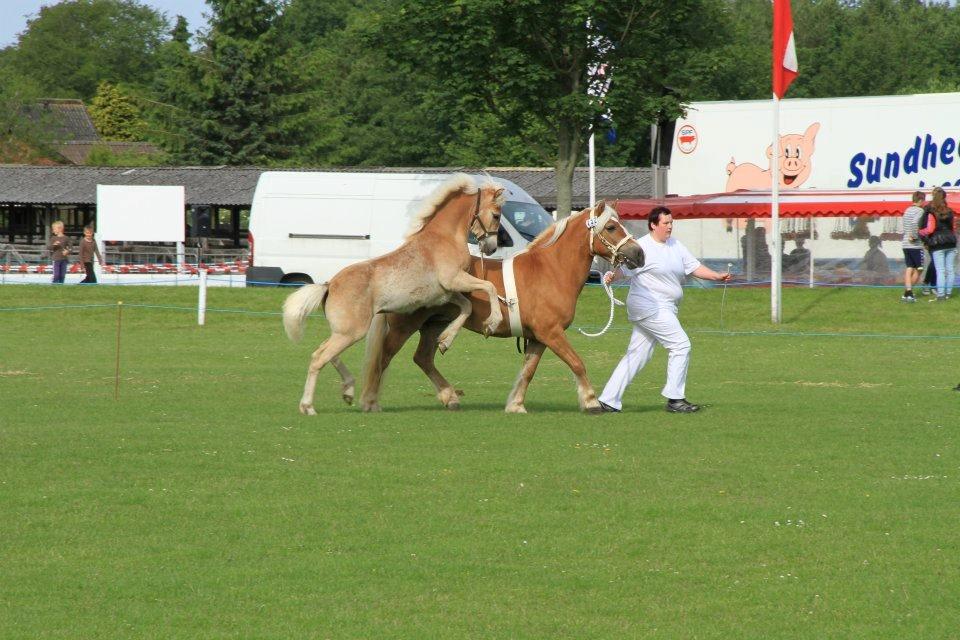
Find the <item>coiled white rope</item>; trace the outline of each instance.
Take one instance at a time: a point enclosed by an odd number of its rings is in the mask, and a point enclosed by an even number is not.
[[[623,306],[625,303],[614,297],[611,286],[601,280],[602,283],[610,301],[610,308],[609,317],[606,325],[598,333],[589,333],[578,327],[578,331],[586,337],[597,337],[601,336],[608,331],[613,322],[616,305]]]

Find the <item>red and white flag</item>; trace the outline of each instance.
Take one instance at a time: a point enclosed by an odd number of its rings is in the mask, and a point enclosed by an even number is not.
[[[772,89],[778,99],[782,99],[786,93],[788,88],[798,74],[798,65],[795,47],[793,29],[790,0],[773,0],[773,50]]]

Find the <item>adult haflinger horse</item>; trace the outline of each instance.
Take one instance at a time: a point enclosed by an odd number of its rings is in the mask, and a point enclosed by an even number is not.
[[[473,260],[471,272],[492,282],[506,295],[508,316],[492,334],[498,337],[522,336],[526,341],[524,363],[506,404],[506,413],[525,413],[524,400],[526,391],[544,351],[548,347],[570,367],[577,379],[578,397],[581,409],[593,413],[602,411],[582,361],[563,333],[573,320],[577,299],[584,285],[594,256],[599,256],[617,265],[624,261],[633,268],[644,264],[643,250],[622,225],[613,206],[600,201],[593,209],[586,209],[551,226],[533,241],[526,250],[503,262]],[[376,317],[368,335],[361,408],[368,411],[379,411],[379,395],[383,374],[393,357],[412,334],[419,330],[421,335],[414,359],[435,385],[438,399],[450,409],[460,408],[458,393],[434,366],[434,357],[438,336],[447,319],[456,309],[449,307],[424,309],[408,314],[390,313]],[[478,333],[482,330],[481,319],[489,308],[489,299],[472,296],[473,312],[465,326]]]
[[[339,360],[338,355],[366,335],[373,318],[383,312],[409,313],[417,309],[452,303],[459,313],[439,334],[441,349],[446,350],[472,311],[470,300],[464,294],[482,292],[492,300],[497,294],[493,284],[466,273],[471,261],[467,246],[468,231],[478,238],[480,250],[488,255],[496,251],[504,189],[490,180],[478,186],[470,175],[456,174],[435,190],[413,217],[404,244],[388,254],[346,267],[327,283],[302,287],[288,297],[283,306],[283,321],[288,336],[295,341],[301,339],[305,317],[322,305],[331,329],[331,336],[313,353],[300,406],[301,413],[314,415],[313,398],[317,374],[331,360],[343,378],[343,397],[349,404],[353,397],[353,379]],[[491,312],[483,324],[491,333],[501,324],[502,314],[499,305],[488,306]]]

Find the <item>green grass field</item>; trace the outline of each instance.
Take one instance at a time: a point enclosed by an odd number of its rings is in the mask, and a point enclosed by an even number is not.
[[[325,334],[322,316],[312,317],[304,344],[288,343],[276,314],[287,290],[210,289],[207,326],[196,325],[196,288],[53,287],[6,285],[0,293],[0,638],[869,638],[954,638],[960,594],[958,402],[959,301],[902,305],[892,290],[786,289],[783,325],[771,327],[767,289],[729,289],[720,333],[721,289],[690,289],[680,315],[694,342],[688,397],[708,406],[697,415],[667,415],[660,394],[666,364],[663,350],[634,382],[621,415],[580,415],[571,375],[553,354],[546,355],[528,395],[528,416],[503,415],[502,408],[521,361],[511,340],[486,340],[465,331],[438,365],[465,394],[461,413],[445,412],[410,359],[412,343],[394,362],[383,399],[384,413],[370,416],[341,403],[335,370],[323,370],[317,392],[318,417],[296,412],[309,354]],[[627,343],[627,324],[621,315],[609,334],[594,340],[569,332],[599,391]],[[583,294],[576,323],[596,330],[607,320],[606,297],[593,287]],[[119,401],[114,399],[117,300],[124,300]],[[357,372],[363,345],[356,345],[345,360]]]

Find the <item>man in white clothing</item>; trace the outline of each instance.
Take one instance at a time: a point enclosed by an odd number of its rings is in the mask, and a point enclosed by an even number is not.
[[[690,413],[698,411],[700,406],[686,401],[685,389],[691,344],[677,317],[679,301],[683,298],[682,286],[686,276],[691,275],[705,280],[726,281],[730,279],[730,273],[718,273],[701,264],[680,242],[672,238],[673,219],[667,207],[655,207],[648,216],[649,233],[638,241],[645,254],[644,267],[633,269],[621,266],[620,273],[631,280],[626,303],[628,318],[634,325],[627,351],[613,372],[599,398],[600,403],[605,411],[620,411],[625,390],[638,371],[649,361],[656,343],[662,344],[668,351],[667,380],[661,394],[667,398],[666,411],[678,413]],[[604,274],[604,282],[611,283],[616,275],[611,271]]]

